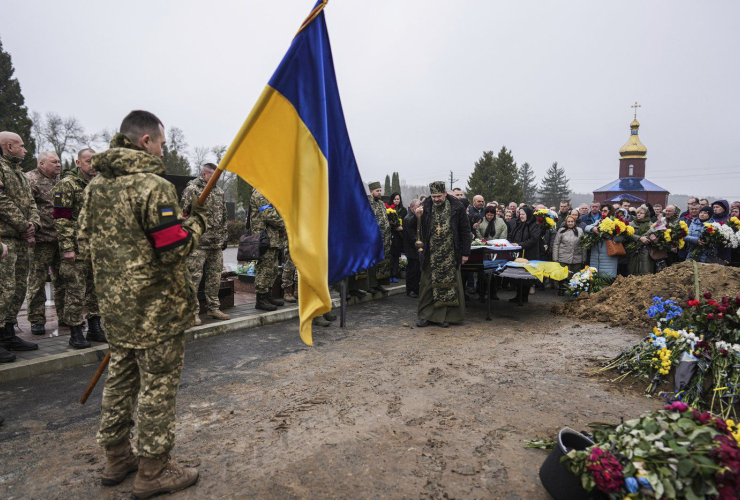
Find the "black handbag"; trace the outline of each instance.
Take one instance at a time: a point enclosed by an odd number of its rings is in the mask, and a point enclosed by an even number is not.
[[[251,224],[251,208],[247,218],[245,234],[240,237],[237,254],[237,261],[242,262],[258,260],[270,247],[270,238],[265,230],[259,233],[250,234]]]

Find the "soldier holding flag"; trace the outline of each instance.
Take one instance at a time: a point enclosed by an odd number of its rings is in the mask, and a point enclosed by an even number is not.
[[[175,187],[163,178],[162,147],[165,143],[164,127],[156,116],[146,111],[132,111],[123,121],[108,150],[93,157],[93,166],[99,173],[85,191],[78,240],[80,257],[92,261],[100,308],[105,322],[110,346],[109,374],[105,384],[98,441],[105,448],[107,459],[102,480],[104,485],[118,485],[130,473],[138,470],[134,483],[134,498],[148,498],[155,494],[180,490],[194,484],[199,477],[196,469],[179,467],[168,458],[174,443],[176,395],[183,366],[185,345],[184,330],[193,325],[197,305],[186,260],[197,246],[201,235],[206,229],[206,209],[194,199],[188,219],[183,219]],[[134,427],[133,413],[138,399],[138,457],[133,454],[128,434]]]

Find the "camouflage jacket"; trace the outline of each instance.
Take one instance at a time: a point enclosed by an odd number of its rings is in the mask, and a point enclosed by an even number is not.
[[[208,230],[200,238],[199,248],[210,249],[220,249],[228,239],[227,220],[227,216],[224,193],[222,189],[214,187],[206,201]],[[199,177],[189,182],[181,197],[181,209],[186,217],[192,204],[193,198],[198,198],[206,187],[207,183],[203,177]]]
[[[385,254],[385,259],[390,258],[392,231],[386,210],[385,203],[381,200],[370,200],[370,205],[380,229],[384,244]]]
[[[21,233],[25,232],[28,228],[29,223],[33,223],[37,232],[40,227],[40,219],[27,178],[23,173],[20,166],[20,162],[16,163],[14,158],[9,155],[3,155],[0,159],[0,238],[19,238]]]
[[[61,252],[78,251],[77,238],[78,222],[83,200],[83,194],[89,182],[82,175],[77,166],[62,175],[62,179],[55,185],[53,199],[53,219]]]
[[[266,230],[270,240],[270,248],[282,248],[286,230],[282,218],[272,204],[255,189],[252,194],[250,200],[251,222],[251,232],[256,233]]]
[[[96,290],[109,344],[126,348],[151,348],[179,334],[193,325],[197,304],[186,262],[188,255],[197,247],[200,236],[206,229],[206,220],[199,216],[182,217],[175,187],[162,177],[166,171],[161,160],[136,146],[122,134],[116,134],[111,141],[111,149],[93,156],[92,165],[98,172],[85,191],[78,240],[81,257],[92,261]]]
[[[53,216],[52,190],[59,181],[59,177],[49,178],[37,168],[25,174],[30,186],[33,197],[36,203],[40,219],[40,229],[36,232],[35,237],[37,242],[57,242],[57,234],[54,223]]]

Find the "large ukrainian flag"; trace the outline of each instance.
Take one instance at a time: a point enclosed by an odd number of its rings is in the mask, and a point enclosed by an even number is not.
[[[299,272],[300,335],[306,344],[312,345],[311,319],[332,309],[328,287],[383,259],[383,245],[379,229],[368,202],[351,145],[342,109],[323,9],[328,0],[318,2],[294,39],[288,51],[220,163],[219,168],[236,173],[262,193],[280,213],[286,225],[292,258]]]

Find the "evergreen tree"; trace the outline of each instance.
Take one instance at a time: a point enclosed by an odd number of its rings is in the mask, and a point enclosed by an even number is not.
[[[547,171],[545,176],[542,180],[539,193],[540,202],[548,207],[553,206],[558,207],[560,201],[565,200],[570,201],[569,194],[570,196],[569,181],[565,174],[564,168],[558,167],[558,165],[555,161]]]
[[[475,164],[475,168],[468,180],[469,188],[466,195],[471,201],[474,196],[480,194],[487,201],[496,200],[500,203],[518,202],[523,199],[522,188],[520,184],[517,166],[510,151],[503,146],[496,157],[492,151],[484,151],[482,156]]]
[[[394,172],[392,175],[391,190],[392,193],[401,193],[401,188],[400,183],[399,176],[398,172]]]
[[[36,152],[35,141],[31,131],[33,123],[29,116],[18,80],[13,77],[14,71],[10,54],[4,51],[0,40],[0,130],[15,132],[22,138],[28,151],[22,166],[23,170],[28,171],[36,167]]]
[[[191,175],[190,165],[187,156],[187,144],[182,130],[176,127],[171,127],[167,136],[167,142],[163,148],[163,161],[167,174],[184,175],[188,176]]]
[[[519,169],[519,182],[522,188],[523,200],[526,203],[530,204],[535,202],[537,198],[537,188],[536,177],[533,170],[527,162],[524,162]]]
[[[384,186],[383,193],[386,196],[390,196],[391,192],[391,183],[390,176],[386,175],[385,180]]]

